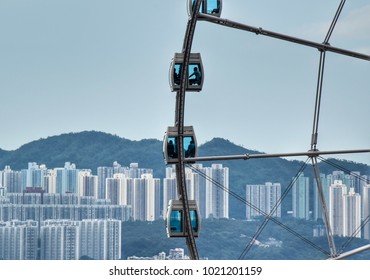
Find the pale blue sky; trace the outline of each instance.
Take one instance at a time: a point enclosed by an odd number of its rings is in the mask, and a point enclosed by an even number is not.
[[[0,68],[1,128],[0,149],[11,150],[31,141],[63,133],[96,130],[114,134],[132,140],[147,138],[162,139],[165,129],[174,123],[175,94],[171,92],[168,83],[168,69],[173,54],[181,51],[187,19],[186,0],[145,0],[139,1],[111,0],[0,0]],[[194,126],[199,144],[221,136],[247,148],[270,153],[307,151],[310,147],[319,56],[318,50],[204,22],[198,22],[193,45],[193,52],[201,52],[205,71],[203,92],[187,94],[185,123]],[[322,150],[370,148],[370,131],[368,127],[370,96],[370,62],[328,53],[327,57],[319,132],[318,148]],[[322,43],[340,0],[280,1],[270,0],[224,0],[222,17],[250,25]],[[370,54],[370,2],[363,0],[350,0],[346,4],[330,42],[333,46]],[[370,163],[369,155],[351,159]]]

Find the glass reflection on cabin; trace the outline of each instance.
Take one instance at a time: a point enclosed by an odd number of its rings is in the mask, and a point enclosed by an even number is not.
[[[191,210],[190,213],[190,218],[193,231],[196,233],[198,232],[198,221],[197,214],[196,210]]]
[[[193,136],[184,136],[183,139],[183,149],[184,157],[187,158],[191,157],[195,157],[196,151],[195,143],[194,138]],[[178,158],[177,149],[177,137],[168,137],[167,140],[167,155],[169,160]]]
[[[175,137],[168,137],[167,140],[167,155],[169,160],[178,158],[177,151],[177,138]]]
[[[182,218],[183,214],[181,213],[184,211],[180,210],[172,210],[170,217],[170,223],[171,229],[170,227],[171,232],[176,233],[183,232],[182,223]]]
[[[183,66],[179,63],[177,63],[174,65],[173,72],[174,70],[173,75],[173,80],[175,85],[179,86],[180,84],[181,70],[181,66]]]
[[[187,158],[195,157],[195,152],[196,150],[194,138],[191,136],[185,136],[183,139],[184,143],[183,148],[184,146],[184,157]]]
[[[219,15],[221,10],[221,0],[207,0],[207,12],[205,13],[215,15]]]
[[[191,11],[193,11],[194,10],[195,0],[191,0],[188,2],[192,4],[188,4],[191,5]],[[203,6],[204,0],[200,0],[202,1],[202,3],[200,7],[200,12],[203,12]]]
[[[202,4],[201,4],[199,12],[201,13],[208,14],[216,16],[221,16],[222,2],[221,0],[202,0]],[[188,11],[189,17],[194,9],[195,1],[196,0],[188,0],[189,4],[189,5]]]
[[[200,86],[202,81],[202,71],[200,63],[195,63],[197,64],[192,63],[194,64],[189,64],[189,72],[188,70],[189,76],[189,81],[188,81],[190,86],[196,86],[196,85]]]

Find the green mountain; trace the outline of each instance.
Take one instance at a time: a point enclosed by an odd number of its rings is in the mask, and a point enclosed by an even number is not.
[[[64,134],[30,142],[13,151],[5,151],[0,149],[0,169],[8,165],[14,170],[26,169],[28,162],[36,162],[40,164],[45,164],[49,168],[62,167],[68,161],[76,164],[77,168],[90,168],[95,174],[98,166],[111,166],[115,160],[125,167],[136,161],[140,167],[154,169],[154,177],[161,178],[165,177],[165,165],[162,152],[162,141],[154,139],[145,139],[138,141],[133,141],[106,133],[94,131],[84,131],[84,132]],[[235,160],[212,162],[204,162],[203,166],[209,166],[213,163],[220,163],[229,168],[230,182],[230,216],[236,218],[244,218],[245,206],[240,200],[245,198],[245,184],[263,184],[267,182],[279,182],[282,186],[282,192],[291,184],[292,179],[303,166],[303,162],[278,158],[267,158],[265,159]],[[261,152],[246,149],[221,138],[215,138],[199,147],[199,156],[212,156],[254,154]],[[353,162],[330,159],[330,162],[349,171],[358,171],[362,174],[370,175],[370,166]],[[320,169],[322,173],[328,174],[339,169],[328,164],[320,163]],[[283,212],[291,209],[289,193],[283,204]],[[307,166],[303,171],[306,176],[313,176],[311,167]]]
[[[126,166],[133,162],[138,162],[141,167],[145,167],[160,171],[163,175],[164,163],[162,153],[162,146],[161,141],[152,139],[146,139],[139,141],[133,141],[113,135],[105,133],[93,131],[86,131],[78,133],[71,133],[54,136],[30,142],[13,151],[7,152],[0,156],[0,166],[10,165],[13,170],[18,170],[27,168],[27,162],[36,162],[39,164],[46,164],[47,168],[63,167],[65,162],[71,162],[76,164],[77,168],[85,168],[92,169],[95,173],[98,166],[112,166],[114,161],[118,161],[121,165]]]

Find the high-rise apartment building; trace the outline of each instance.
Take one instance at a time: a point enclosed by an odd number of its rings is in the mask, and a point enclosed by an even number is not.
[[[188,185],[191,186],[190,191],[192,199],[196,200],[198,204],[198,208],[202,219],[207,218],[211,212],[213,204],[211,201],[211,186],[212,182],[208,179],[212,176],[211,172],[211,168],[205,167],[201,164],[195,164],[192,166],[194,171],[190,172],[189,181]]]
[[[360,172],[356,171],[351,171],[349,175],[350,185],[349,183],[349,188],[353,188],[355,193],[362,194],[362,186],[361,181],[362,181]]]
[[[113,178],[114,170],[114,168],[112,167],[99,167],[97,168],[98,184],[98,193],[97,197],[100,198],[106,198],[106,193],[107,187],[106,185],[107,179],[112,178]]]
[[[149,221],[153,221],[159,219],[159,218],[161,214],[161,203],[160,205],[162,195],[161,188],[160,179],[158,178],[153,178],[153,174],[148,173],[140,175],[142,176],[140,177],[145,181],[147,192],[146,209],[147,207],[146,216],[146,220]]]
[[[47,177],[54,176],[53,180],[53,184],[55,179],[55,190],[53,185],[49,190],[44,186],[45,191],[53,193],[53,192],[62,194],[67,193],[78,193],[78,174],[79,170],[76,169],[76,165],[66,161],[64,167],[55,168],[51,170],[47,170],[47,174],[43,177],[46,184],[50,179]]]
[[[333,235],[343,236],[343,229],[344,227],[343,223],[344,219],[343,214],[344,212],[343,197],[347,192],[347,187],[343,184],[341,180],[335,180],[333,184],[329,188],[329,220],[331,228]]]
[[[34,221],[15,221],[1,222],[0,220],[0,259],[7,260],[37,260],[38,233],[38,222]]]
[[[127,183],[128,179],[125,175],[121,173],[117,173],[112,176],[112,178],[106,178],[106,182],[104,185],[106,186],[105,197],[107,199],[109,199],[112,205],[127,205]]]
[[[281,184],[279,183],[275,183],[267,182],[266,184],[265,182],[266,190],[266,195],[267,199],[266,204],[266,213],[276,217],[281,217]]]
[[[115,161],[111,167],[105,167],[107,166],[99,167],[97,168],[98,184],[98,193],[97,197],[101,199],[105,199],[106,197],[107,183],[107,179],[110,179],[114,177],[114,174],[124,174],[126,178],[141,178],[141,175],[146,174],[153,174],[153,170],[151,169],[139,168],[139,167],[138,163],[132,163],[131,162],[130,167],[122,167],[119,163]],[[130,199],[127,200],[130,201]]]
[[[153,170],[151,169],[143,168],[139,168],[139,167],[138,163],[130,163],[130,165],[129,169],[126,168],[124,173],[127,177],[132,178],[141,178],[141,176],[145,174],[149,174],[153,175]]]
[[[301,219],[304,219],[309,220],[310,216],[309,211],[309,178],[305,177],[303,173],[302,172],[294,182],[292,188],[292,205],[293,217]]]
[[[344,171],[333,171],[332,174],[328,174],[327,177],[329,181],[329,182],[330,185],[334,184],[335,181],[341,181],[343,183],[345,179],[345,175]]]
[[[41,251],[41,259],[46,260],[76,260],[83,256],[86,256],[98,260],[115,260],[121,258],[121,222],[117,220],[107,219],[88,219],[81,221],[59,220],[49,220],[41,223],[40,229]]]
[[[69,162],[65,162],[63,173],[62,193],[77,193],[78,185],[78,175],[79,169],[77,169],[75,164]]]
[[[23,188],[23,179],[22,172],[18,171],[15,171],[11,170],[10,166],[5,166],[4,170],[2,171],[1,172],[1,180],[0,185],[4,187],[5,188],[7,193],[21,193],[26,188]]]
[[[246,202],[247,200],[246,209],[246,219],[249,220],[253,219],[254,217],[263,216],[264,214],[268,214],[265,208],[265,186],[263,185],[246,185]]]
[[[209,213],[206,213],[207,217],[211,216],[215,218],[229,218],[229,192],[228,194],[229,186],[229,170],[227,167],[223,167],[222,164],[211,164],[211,176],[212,180],[209,192],[210,202],[210,209]]]
[[[79,247],[80,243],[79,234],[79,221],[62,220],[49,220],[41,223],[40,228],[40,246],[41,250],[40,255],[42,260],[78,260],[80,257],[80,252]]]
[[[281,198],[281,187],[280,183],[274,183],[268,182],[263,185],[246,185],[246,201],[248,202],[246,206],[246,217],[248,221],[256,217],[268,215],[272,215],[274,217],[281,217],[281,205],[279,202]]]
[[[81,257],[86,256],[98,260],[117,260],[121,258],[121,222],[117,220],[109,220],[84,220],[80,222],[80,253]]]
[[[359,194],[355,192],[354,188],[350,188],[349,192],[343,195],[343,236],[354,237],[361,238],[361,198]]]
[[[59,193],[62,194],[66,192],[66,181],[65,177],[66,173],[64,168],[54,168],[53,170],[55,174],[55,181],[56,179],[55,186],[55,193]]]
[[[82,170],[78,172],[78,195],[80,196],[93,197],[97,198],[98,192],[98,176],[94,175],[91,174],[91,170]]]
[[[313,202],[313,220],[316,221],[320,219],[323,219],[323,214],[322,207],[323,209],[322,203],[319,192],[316,179],[314,179],[313,182],[313,188],[314,186],[313,193],[313,197],[314,201]],[[329,187],[331,184],[327,178],[325,174],[320,174],[320,181],[322,189],[323,202],[325,203],[325,207],[328,212],[329,202]]]
[[[188,199],[196,200],[202,218],[207,218],[211,217],[216,218],[229,218],[229,169],[221,164],[212,164],[211,167],[205,167],[201,164],[195,164],[190,168],[185,169],[187,195],[188,195]],[[163,205],[164,209],[167,209],[168,201],[171,199],[178,199],[176,185],[177,185],[174,167],[168,167],[166,170],[166,177],[164,180],[164,198]]]
[[[30,162],[28,163],[27,176],[27,183],[26,187],[39,187],[44,188],[44,184],[43,177],[47,175],[47,170],[46,165],[43,164],[39,166],[36,162]]]
[[[363,229],[363,238],[370,240],[370,184],[368,184],[364,186],[363,189],[362,194],[363,192],[362,201],[362,209],[363,217],[362,215]]]
[[[44,184],[44,190],[46,193],[50,193],[54,194],[57,193],[57,174],[56,170],[48,170],[47,173],[47,175],[43,177]],[[61,193],[60,191],[59,193]]]
[[[360,191],[358,192],[362,198],[364,187],[368,187],[366,186],[368,185],[370,181],[369,176],[365,175],[361,175],[360,178]],[[362,215],[363,217],[363,213],[362,211]]]
[[[58,167],[53,169],[56,175],[56,192],[61,194],[68,193],[77,193],[78,177],[78,173],[79,171],[74,163],[66,162],[65,161],[64,167]]]
[[[170,200],[177,200],[178,198],[177,188],[176,173],[174,168],[172,167],[167,167],[166,170],[166,176],[163,180],[163,212],[162,214],[163,218],[166,218],[167,211],[168,205]]]
[[[133,182],[132,199],[132,203],[133,219],[136,220],[149,221],[153,221],[159,218],[161,213],[160,200],[161,193],[160,188],[160,179],[156,178],[153,178],[152,174],[144,174],[139,178],[130,178]]]

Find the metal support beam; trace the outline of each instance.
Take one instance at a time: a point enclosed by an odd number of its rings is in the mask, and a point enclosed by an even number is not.
[[[320,58],[317,85],[315,105],[313,124],[313,128],[311,140],[311,150],[315,150],[317,147],[319,120],[322,93],[324,76],[325,63],[326,53],[327,50],[323,49],[320,49]],[[329,29],[323,43],[325,45],[330,45],[329,42],[331,36],[334,30],[336,24],[338,20],[345,3],[345,0],[342,0],[333,19]]]
[[[339,254],[341,255],[328,259],[331,260],[338,260],[343,259],[356,254],[370,249],[370,244],[363,246],[352,250],[345,253]]]
[[[257,34],[258,35],[262,35],[275,38],[294,43],[318,49],[318,50],[327,51],[340,54],[342,55],[354,57],[360,59],[370,61],[370,55],[363,54],[343,49],[334,47],[328,44],[320,43],[315,42],[283,34],[278,33],[260,28],[247,25],[226,19],[216,17],[211,15],[205,14],[201,14],[198,16],[198,20],[202,20],[233,28],[242,30]]]
[[[337,253],[334,239],[333,234],[330,223],[328,210],[327,209],[323,191],[322,183],[321,181],[319,168],[317,162],[317,157],[315,156],[311,158],[315,177],[316,181],[317,188],[319,196],[319,199],[322,211],[323,218],[326,230],[329,247],[330,249],[331,257],[336,257]]]
[[[323,84],[324,70],[326,53],[325,51],[321,51],[320,56],[319,69],[318,74],[317,85],[316,96],[314,113],[313,126],[311,141],[311,150],[316,150],[317,148],[318,133],[319,119],[321,103],[322,90]]]
[[[370,153],[370,149],[360,149],[356,150],[340,150],[328,151],[310,150],[306,152],[285,153],[263,154],[249,154],[237,155],[215,156],[209,156],[190,158],[185,158],[184,161],[185,163],[190,162],[212,161],[225,160],[245,160],[263,158],[267,158],[290,157],[295,157],[304,156],[313,157],[321,155],[347,154],[362,153]]]

